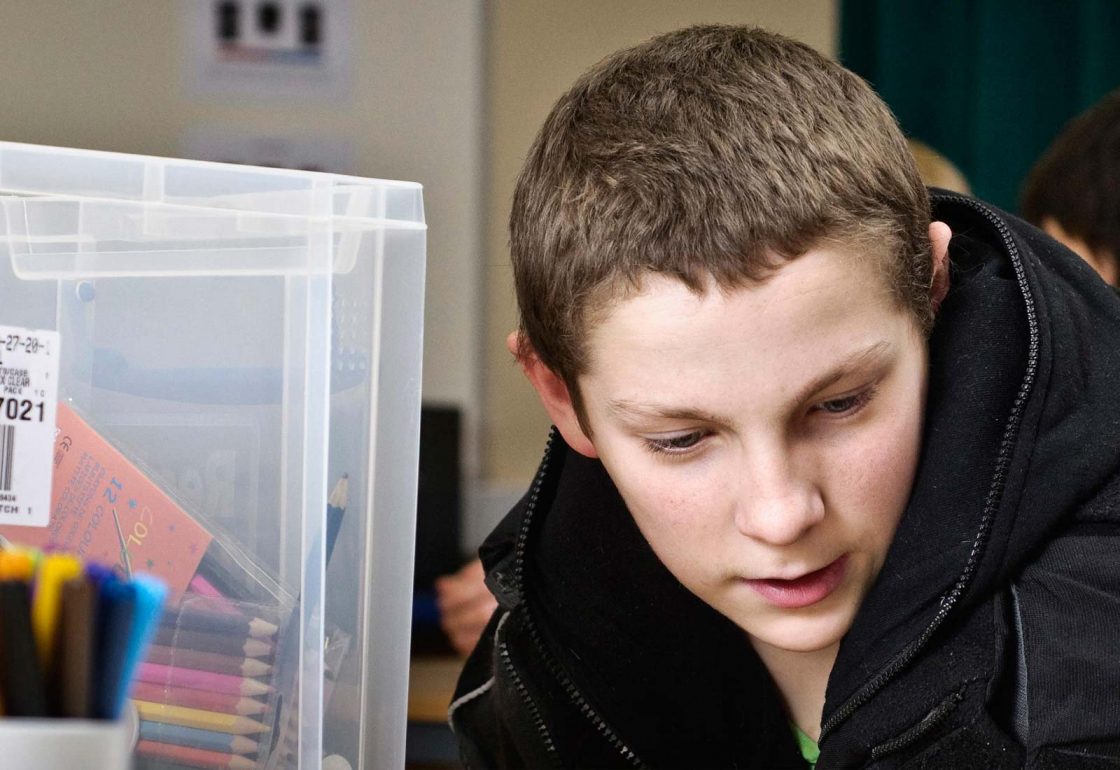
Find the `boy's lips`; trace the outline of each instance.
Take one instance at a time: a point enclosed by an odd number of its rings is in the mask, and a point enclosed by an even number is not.
[[[783,609],[792,609],[810,606],[824,599],[838,587],[844,578],[848,559],[846,553],[822,568],[790,580],[778,579],[753,579],[743,581],[770,603]]]

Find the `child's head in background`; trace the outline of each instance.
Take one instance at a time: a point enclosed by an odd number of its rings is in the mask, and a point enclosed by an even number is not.
[[[1021,196],[1021,210],[1024,217],[1075,252],[1093,266],[1105,281],[1115,286],[1120,282],[1120,138],[1120,91],[1114,91],[1070,122],[1034,166],[1024,184]]]

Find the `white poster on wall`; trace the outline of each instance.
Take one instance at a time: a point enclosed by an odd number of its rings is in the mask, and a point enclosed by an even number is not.
[[[252,98],[263,100],[306,98],[319,100],[342,99],[350,89],[352,33],[350,0],[180,0],[183,9],[182,18],[186,68],[185,79],[188,92],[196,96]]]
[[[349,174],[353,174],[355,166],[354,149],[351,143],[340,138],[296,136],[258,135],[210,127],[200,127],[187,130],[182,137],[179,152],[181,156],[192,159],[258,166]]]

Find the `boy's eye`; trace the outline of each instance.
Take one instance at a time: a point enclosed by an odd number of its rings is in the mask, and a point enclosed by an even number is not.
[[[702,431],[693,431],[688,433],[660,438],[645,438],[645,446],[654,453],[675,454],[684,454],[699,444],[706,434]]]
[[[858,393],[843,397],[822,402],[817,405],[816,409],[831,416],[845,416],[858,412],[871,400],[875,392],[873,388]]]

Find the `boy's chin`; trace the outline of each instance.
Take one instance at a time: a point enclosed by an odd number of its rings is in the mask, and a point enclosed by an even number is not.
[[[835,652],[841,640],[851,626],[851,618],[823,617],[825,618],[784,618],[774,623],[746,630],[756,650],[762,644],[776,651],[810,654],[828,651]]]

